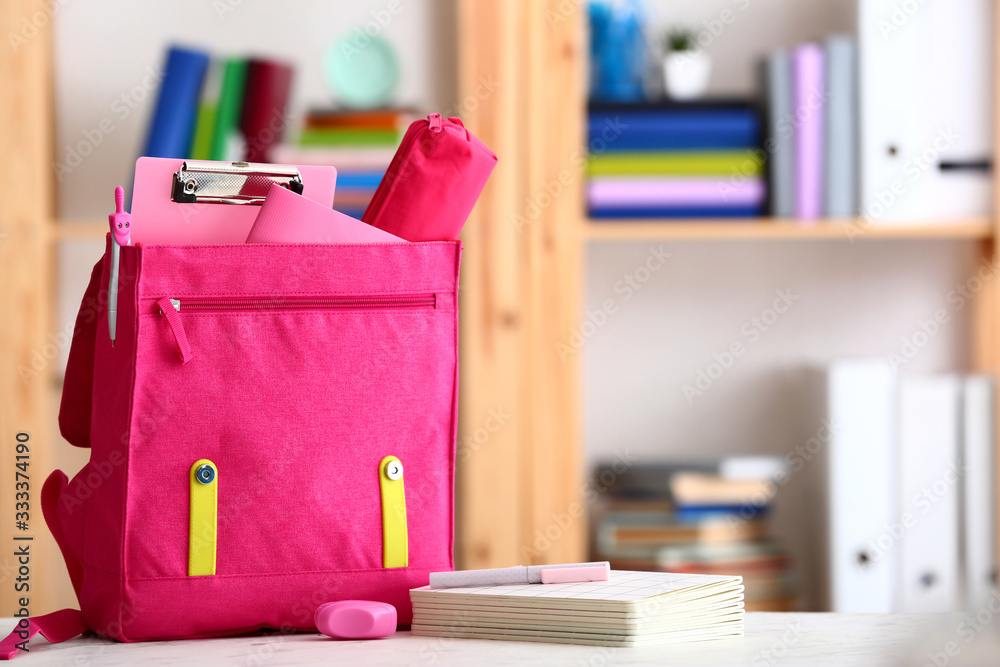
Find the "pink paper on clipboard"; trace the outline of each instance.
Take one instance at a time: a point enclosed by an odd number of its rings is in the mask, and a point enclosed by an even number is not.
[[[287,185],[293,190],[300,189],[303,196],[328,208],[332,206],[336,183],[336,170],[333,166],[277,165],[199,161],[164,158],[141,157],[137,160],[131,210],[132,220],[132,243],[157,244],[243,244],[253,226],[269,187],[275,182]]]

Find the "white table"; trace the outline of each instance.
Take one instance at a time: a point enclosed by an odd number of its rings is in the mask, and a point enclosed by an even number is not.
[[[871,667],[933,664],[927,654],[936,654],[950,666],[1000,664],[1000,641],[996,636],[1000,619],[970,640],[966,632],[959,632],[960,616],[862,615],[804,613],[748,613],[743,638],[665,646],[627,649],[517,642],[414,637],[405,630],[388,639],[372,641],[335,641],[320,635],[262,635],[234,638],[124,644],[87,636],[52,646],[39,637],[32,641],[30,653],[18,655],[12,665],[214,665],[294,665],[301,664],[449,666],[520,665],[571,665],[575,666],[640,665],[774,667],[838,665]],[[14,619],[0,619],[0,630],[6,635],[14,626]]]

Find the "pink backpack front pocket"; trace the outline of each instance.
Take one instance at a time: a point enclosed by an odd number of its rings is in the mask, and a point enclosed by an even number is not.
[[[410,621],[409,588],[427,584],[429,571],[452,569],[453,487],[457,391],[457,288],[460,244],[446,243],[338,245],[142,246],[122,248],[118,338],[112,348],[104,319],[97,320],[90,462],[123,460],[87,501],[82,560],[81,608],[89,625],[103,634],[128,640],[231,634],[258,627],[312,629],[312,613],[319,604],[342,599],[370,599],[395,605],[402,625]],[[63,524],[77,519],[60,511]]]

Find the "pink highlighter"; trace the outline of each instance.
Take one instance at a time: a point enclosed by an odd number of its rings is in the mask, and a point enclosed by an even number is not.
[[[355,600],[328,602],[316,608],[314,621],[319,632],[328,636],[341,639],[371,639],[388,637],[396,631],[397,623],[397,612],[393,606],[382,602]]]

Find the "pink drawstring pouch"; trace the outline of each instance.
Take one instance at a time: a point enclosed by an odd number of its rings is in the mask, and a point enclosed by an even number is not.
[[[444,118],[439,114],[432,114],[425,119],[416,121],[410,125],[387,171],[362,217],[363,221],[408,241],[425,241],[457,239],[497,161],[495,154],[467,130],[458,118]]]
[[[79,618],[35,618],[25,634],[41,631],[63,639],[87,627],[106,637],[128,641],[224,636],[266,628],[313,631],[316,607],[337,600],[373,600],[394,605],[400,625],[411,623],[409,589],[428,584],[429,572],[453,569],[453,488],[457,398],[457,292],[461,245],[451,241],[418,243],[188,245],[137,245],[121,247],[116,342],[110,345],[106,306],[111,252],[95,268],[80,311],[66,375],[60,418],[61,431],[73,445],[90,448],[90,461],[71,481],[59,470],[46,481],[41,497],[45,518],[63,554],[80,604]],[[4,658],[16,652],[10,638],[0,644]]]

